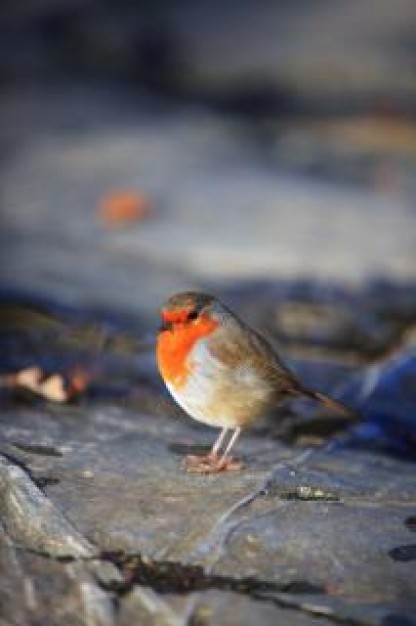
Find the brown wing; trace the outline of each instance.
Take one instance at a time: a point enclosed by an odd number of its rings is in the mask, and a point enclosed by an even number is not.
[[[268,341],[260,334],[249,327],[236,317],[232,316],[228,318],[227,322],[219,329],[210,345],[210,351],[225,364],[233,368],[253,368],[264,381],[270,383],[278,396],[292,395],[300,389],[300,385],[294,376],[281,360]]]
[[[273,381],[277,390],[281,393],[285,392],[290,395],[295,392],[300,388],[300,384],[294,375],[283,362],[277,353],[267,340],[259,333],[252,330],[249,336],[249,340],[256,353],[258,353],[261,361],[264,365],[264,371]]]
[[[310,389],[304,386],[286,366],[268,341],[259,333],[249,327],[235,316],[228,309],[228,316],[223,319],[223,323],[214,334],[213,340],[210,344],[210,351],[225,365],[236,370],[244,370],[255,371],[266,389],[270,384],[270,393],[275,399],[277,403],[286,398],[297,396],[301,396],[313,399],[319,402],[331,411],[355,419],[359,418],[356,413],[346,406],[322,393]]]

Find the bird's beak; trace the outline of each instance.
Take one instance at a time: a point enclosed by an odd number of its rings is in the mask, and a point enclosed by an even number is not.
[[[162,319],[162,322],[159,328],[159,332],[170,331],[173,329],[173,322]]]

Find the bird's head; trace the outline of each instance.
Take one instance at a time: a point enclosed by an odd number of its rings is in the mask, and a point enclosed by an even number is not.
[[[193,292],[184,292],[171,296],[161,308],[160,312],[162,321],[157,340],[157,357],[159,368],[164,379],[178,387],[184,384],[189,373],[188,355],[198,341],[208,338],[221,323],[221,305],[214,297],[203,293]]]
[[[160,312],[162,322],[159,333],[168,332],[178,333],[182,332],[202,335],[212,330],[214,325],[218,325],[215,310],[217,302],[213,296],[207,294],[196,292],[181,292],[170,297],[161,308]]]

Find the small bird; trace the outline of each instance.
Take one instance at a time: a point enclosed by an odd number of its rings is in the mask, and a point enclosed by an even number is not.
[[[180,406],[194,419],[214,427],[222,429],[209,454],[201,456],[187,456],[185,462],[186,469],[191,472],[208,473],[240,469],[243,465],[229,454],[243,429],[256,421],[265,412],[286,399],[301,397],[317,400],[330,410],[350,417],[353,413],[345,406],[323,394],[306,388],[283,363],[266,339],[247,325],[214,296],[196,292],[183,292],[171,296],[161,308],[162,323],[157,336],[157,360],[160,373],[169,391]],[[234,432],[221,454],[221,449],[230,430]]]

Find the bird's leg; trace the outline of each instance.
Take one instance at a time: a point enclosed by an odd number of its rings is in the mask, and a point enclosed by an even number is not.
[[[218,454],[225,437],[228,431],[228,428],[223,428],[220,433],[218,437],[215,441],[210,452],[205,455],[187,455],[185,459],[185,464],[187,467],[202,466],[206,466],[210,465],[214,462],[218,462]]]
[[[221,446],[228,431],[228,428],[223,428],[220,433],[219,437],[217,439],[214,443],[210,453],[209,456],[213,458],[217,458],[219,450],[221,449]]]
[[[242,428],[237,427],[234,432],[227,446],[225,451],[219,460],[217,464],[217,471],[228,470],[237,470],[242,469],[243,465],[241,462],[235,460],[230,456],[228,456],[232,448],[236,442],[241,433]]]

